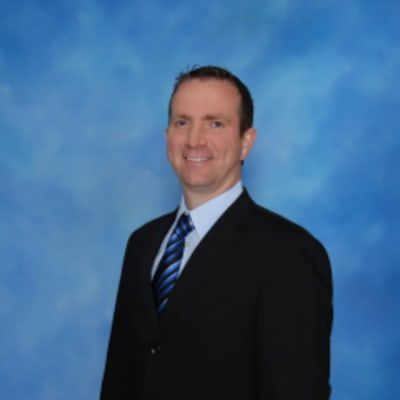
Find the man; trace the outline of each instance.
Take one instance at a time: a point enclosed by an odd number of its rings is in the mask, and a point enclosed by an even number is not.
[[[128,243],[121,276],[101,393],[101,399],[164,400],[300,400],[321,400],[329,398],[329,346],[332,316],[332,291],[330,267],[326,252],[316,239],[299,226],[255,204],[241,185],[241,167],[255,141],[256,132],[253,126],[253,103],[249,91],[240,80],[225,69],[210,66],[193,69],[179,76],[170,99],[168,127],[166,133],[169,160],[182,185],[183,195],[179,210],[148,223],[133,233]]]

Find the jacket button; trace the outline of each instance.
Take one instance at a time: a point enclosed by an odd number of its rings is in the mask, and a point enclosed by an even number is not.
[[[160,351],[160,347],[158,346],[153,346],[150,351],[152,355],[157,355]]]

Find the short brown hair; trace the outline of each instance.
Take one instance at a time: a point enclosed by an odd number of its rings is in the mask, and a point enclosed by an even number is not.
[[[252,97],[250,91],[242,81],[225,68],[210,65],[201,67],[196,66],[192,67],[185,71],[180,73],[176,78],[172,93],[170,97],[168,108],[168,118],[170,121],[172,110],[172,104],[173,98],[178,89],[183,82],[193,79],[212,79],[225,80],[232,83],[237,89],[241,99],[239,112],[240,122],[240,132],[242,135],[245,131],[253,126],[253,121],[254,107]]]

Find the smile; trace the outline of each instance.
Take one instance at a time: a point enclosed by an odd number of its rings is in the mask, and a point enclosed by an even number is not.
[[[209,157],[190,157],[186,156],[185,158],[187,161],[194,162],[201,162],[206,161],[212,159]]]

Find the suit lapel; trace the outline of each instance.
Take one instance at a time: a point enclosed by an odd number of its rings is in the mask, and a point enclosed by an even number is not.
[[[159,323],[155,307],[153,293],[151,285],[151,270],[158,251],[163,240],[174,220],[176,212],[166,215],[158,227],[148,232],[148,236],[144,240],[147,249],[143,256],[138,262],[139,267],[140,297],[141,297],[144,309],[144,314],[147,318],[150,325],[153,331],[156,329]]]
[[[252,204],[253,204],[245,190],[239,197],[225,212],[209,231],[196,248],[177,282],[168,302],[165,312],[161,315],[156,336],[159,338],[173,321],[185,308],[189,306],[191,298],[196,291],[211,277],[216,270],[225,264],[224,261],[237,245],[240,238],[239,232],[239,228],[247,223]]]

